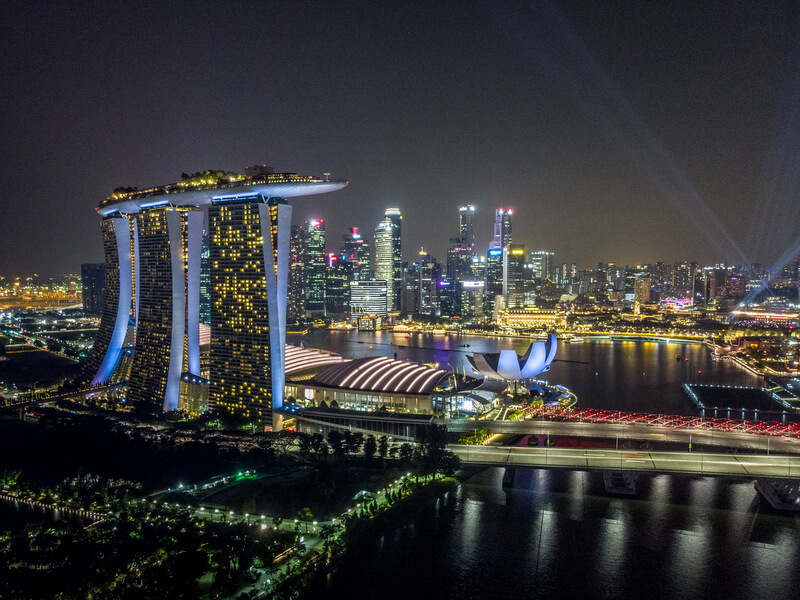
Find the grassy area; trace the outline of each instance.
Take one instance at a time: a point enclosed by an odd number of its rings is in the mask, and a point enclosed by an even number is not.
[[[7,349],[6,361],[0,361],[0,380],[10,387],[11,383],[15,383],[18,389],[32,388],[35,384],[40,387],[56,384],[66,378],[74,378],[78,373],[80,367],[78,363],[64,357],[55,355],[49,352],[28,347],[18,348],[11,347]]]
[[[73,341],[90,342],[94,340],[97,334],[97,330],[76,330],[74,331],[65,331],[54,333],[46,333],[47,336],[63,341]]]

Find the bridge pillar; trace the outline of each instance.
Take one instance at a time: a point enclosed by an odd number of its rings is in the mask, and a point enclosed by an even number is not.
[[[606,492],[612,494],[636,496],[636,482],[640,473],[628,471],[603,471],[604,481]]]
[[[800,481],[795,480],[760,478],[755,481],[754,487],[767,501],[775,510],[800,511]]]

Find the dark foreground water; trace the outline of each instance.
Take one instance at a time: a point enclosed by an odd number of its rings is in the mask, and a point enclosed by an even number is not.
[[[493,468],[479,474],[404,526],[365,548],[329,579],[327,597],[402,599],[413,598],[544,598],[548,599],[599,598],[657,599],[722,598],[800,598],[800,518],[775,514],[762,506],[751,482],[663,475],[640,478],[637,498],[614,498],[605,493],[601,473],[536,470],[518,470],[514,489],[502,489],[502,468]]]
[[[50,523],[56,520],[66,520],[75,524],[85,524],[86,520],[71,514],[67,514],[60,511],[53,511],[40,507],[32,507],[26,504],[0,500],[0,533],[7,531],[18,533],[45,523]]]

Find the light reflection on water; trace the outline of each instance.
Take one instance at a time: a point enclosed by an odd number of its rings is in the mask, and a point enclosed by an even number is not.
[[[762,506],[750,481],[663,475],[639,477],[637,497],[611,497],[605,493],[601,473],[518,469],[513,488],[502,488],[502,468],[493,468],[468,481],[439,508],[422,511],[413,519],[414,528],[402,528],[400,535],[382,547],[368,547],[333,576],[328,592],[334,598],[345,592],[351,597],[379,597],[386,598],[431,597],[486,598],[500,594],[504,597],[579,598],[760,598],[772,600],[795,597],[800,581],[800,517],[777,514]],[[378,582],[397,578],[405,583],[400,591],[386,590]]]

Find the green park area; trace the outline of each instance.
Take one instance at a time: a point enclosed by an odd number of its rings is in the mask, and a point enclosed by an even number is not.
[[[21,511],[27,506],[49,516],[20,528],[0,518],[0,596],[14,598],[20,589],[39,597],[80,598],[298,598],[324,585],[326,575],[372,536],[385,534],[419,512],[457,484],[443,477],[458,468],[458,459],[446,451],[447,431],[435,426],[422,431],[416,443],[396,443],[386,438],[346,432],[324,436],[291,432],[261,433],[177,423],[141,422],[126,414],[124,421],[107,414],[41,408],[36,422],[0,421],[0,502]]]
[[[71,379],[77,376],[79,369],[79,365],[76,361],[39,349],[30,346],[10,345],[6,347],[5,360],[0,360],[0,381],[4,382],[3,388],[7,387],[12,390],[14,383],[19,391],[37,387],[45,387],[58,384],[65,379]]]

